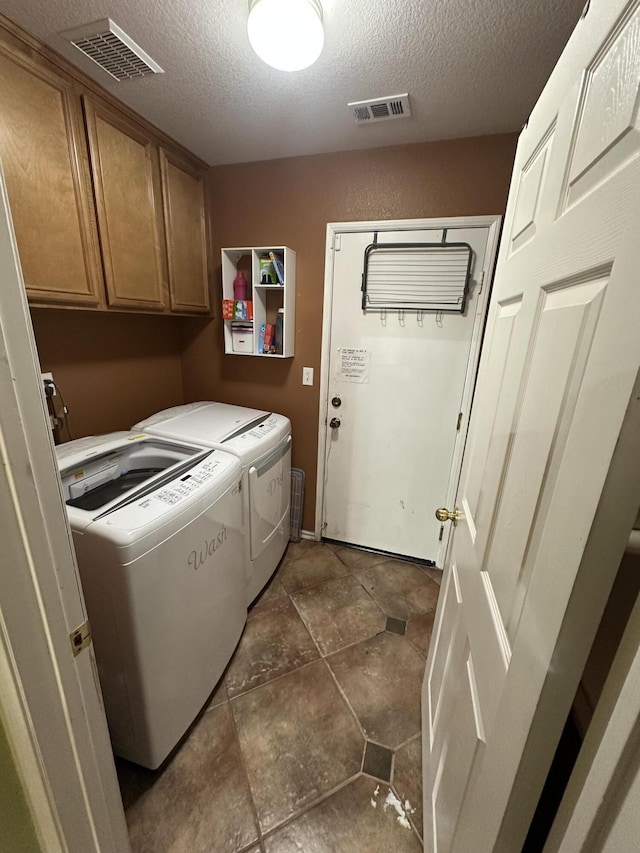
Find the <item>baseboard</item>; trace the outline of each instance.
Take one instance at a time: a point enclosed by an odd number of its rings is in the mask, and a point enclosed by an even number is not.
[[[313,531],[303,530],[305,529],[301,530],[301,539],[311,540],[315,540],[316,538],[315,534]]]

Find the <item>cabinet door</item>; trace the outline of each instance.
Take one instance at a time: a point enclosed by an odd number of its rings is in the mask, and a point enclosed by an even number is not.
[[[168,259],[169,287],[172,310],[177,312],[204,313],[210,311],[204,176],[182,159],[160,148],[160,159]]]
[[[157,147],[152,139],[139,128],[107,108],[85,96],[84,101],[101,245],[109,306],[149,310],[164,310],[167,306],[165,250]]]
[[[28,297],[35,302],[96,306],[100,304],[103,290],[102,274],[91,187],[86,162],[80,103],[73,92],[71,83],[54,71],[44,60],[32,59],[2,44],[0,48],[0,157],[5,175],[20,258]]]

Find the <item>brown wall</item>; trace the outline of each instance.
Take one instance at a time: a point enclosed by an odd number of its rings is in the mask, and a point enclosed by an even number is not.
[[[183,380],[185,400],[212,399],[278,411],[292,418],[294,445],[293,464],[307,472],[303,529],[314,529],[319,384],[325,240],[327,222],[495,214],[504,213],[517,135],[500,135],[216,167],[210,172],[215,262],[218,268],[217,301],[220,297],[220,247],[285,244],[297,252],[295,358],[280,361],[223,356],[221,320],[183,320]],[[301,386],[302,366],[315,368],[315,386]]]
[[[55,309],[32,309],[31,313],[42,371],[52,371],[56,384],[60,387],[69,411],[69,425],[74,437],[130,428],[136,421],[160,409],[183,402],[181,361],[180,320],[176,318],[139,315],[109,314]],[[68,440],[64,432],[61,439]]]

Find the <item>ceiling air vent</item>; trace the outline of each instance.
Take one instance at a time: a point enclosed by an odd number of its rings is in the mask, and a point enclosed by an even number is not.
[[[108,18],[60,33],[66,39],[115,79],[119,81],[137,78],[153,74],[163,73],[163,69],[148,56],[131,38],[112,21]]]
[[[349,103],[348,107],[352,110],[356,123],[363,124],[385,120],[403,118],[411,116],[410,96],[406,93],[400,95]]]

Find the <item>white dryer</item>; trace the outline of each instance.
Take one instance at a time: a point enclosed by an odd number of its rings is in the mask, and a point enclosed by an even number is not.
[[[198,402],[165,410],[137,424],[134,428],[150,434],[221,448],[239,457],[242,463],[242,477],[247,536],[246,541],[247,605],[253,601],[275,570],[289,541],[290,530],[291,454],[291,427],[289,419],[279,414],[215,402]]]
[[[223,672],[237,644],[246,620],[243,514],[241,492],[241,465],[237,457],[219,450],[132,433],[118,433],[70,442],[56,447],[61,479],[89,618],[104,701],[114,753],[154,770],[161,764],[200,711]]]

